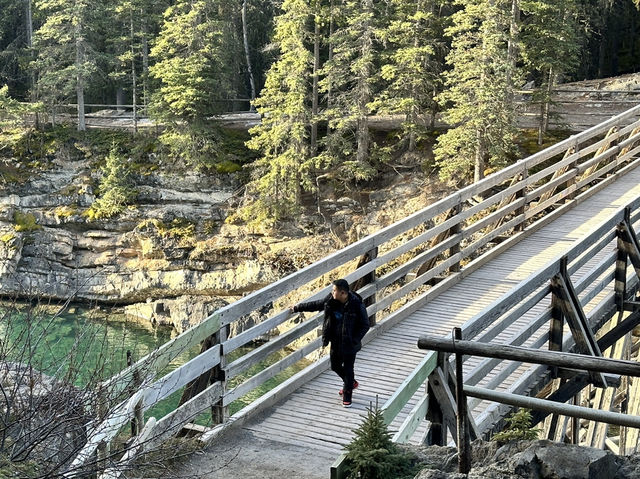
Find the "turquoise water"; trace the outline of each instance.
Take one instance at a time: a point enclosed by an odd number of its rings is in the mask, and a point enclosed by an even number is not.
[[[127,320],[123,314],[110,314],[103,311],[73,308],[58,312],[54,307],[40,308],[19,305],[0,309],[0,359],[30,364],[34,368],[52,376],[69,381],[81,388],[90,388],[107,379],[127,366],[127,351],[134,362],[172,338],[172,328],[155,328]],[[301,361],[242,398],[229,405],[231,415],[306,366],[309,362]],[[160,418],[175,409],[181,396],[181,390],[147,411],[146,416]],[[230,389],[285,356],[286,352],[274,354],[242,375],[231,380],[226,387]],[[197,355],[200,348],[196,346],[174,359],[165,372],[171,371]],[[253,347],[245,347],[233,352],[226,362],[232,361],[251,351]],[[208,424],[208,413],[203,413],[198,420],[198,424]]]

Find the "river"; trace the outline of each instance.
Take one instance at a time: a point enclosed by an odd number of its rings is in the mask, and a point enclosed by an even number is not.
[[[31,364],[36,369],[58,378],[64,378],[83,388],[92,387],[123,369],[127,363],[127,351],[131,354],[132,360],[136,361],[172,338],[172,328],[152,326],[129,320],[125,315],[98,309],[87,309],[74,306],[62,308],[51,306],[44,307],[19,304],[5,305],[0,310],[0,359]],[[285,371],[244,397],[229,405],[231,415],[309,364],[303,361]],[[162,417],[176,407],[182,393],[178,392],[147,411],[146,416]],[[179,355],[168,367],[167,373],[197,355],[200,347],[195,347]],[[284,356],[285,352],[271,356],[269,360],[252,367],[248,374],[255,374]],[[234,352],[228,363],[250,351],[253,347],[244,347]],[[229,390],[243,380],[245,375],[231,380],[227,386]],[[196,421],[201,424],[207,424],[208,416],[206,412]]]

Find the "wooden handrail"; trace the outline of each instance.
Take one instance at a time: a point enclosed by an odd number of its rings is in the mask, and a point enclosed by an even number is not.
[[[562,180],[554,181],[555,194],[541,205],[536,203],[546,190],[539,185],[547,184],[556,168],[545,163],[561,155],[557,162],[573,162],[564,181],[585,163],[591,162],[592,144],[601,142],[601,138],[613,125],[622,125],[622,129],[640,113],[640,105],[626,112],[518,162],[454,193],[399,221],[216,311],[197,326],[191,328],[103,384],[102,388],[113,395],[124,393],[131,385],[135,377],[148,378],[149,384],[161,388],[167,378],[160,373],[173,358],[234,322],[267,305],[282,304],[291,293],[299,294],[307,285],[315,283],[317,289],[308,297],[316,299],[328,293],[327,278],[339,274],[352,283],[382,267],[387,271],[360,290],[364,297],[376,299],[368,308],[369,314],[378,314],[395,302],[440,275],[447,275],[450,280],[420,296],[412,305],[390,314],[378,323],[368,337],[372,337],[390,327],[451,284],[506,248],[509,244],[489,245],[494,239],[517,229],[523,229],[513,237],[514,241],[534,231],[544,223],[599,189],[617,175],[639,164],[630,153],[622,159],[615,156],[622,150],[616,149],[598,159],[602,166],[588,184],[563,188]],[[315,316],[305,320],[290,331],[273,338],[246,356],[227,364],[224,356],[293,318],[284,305],[279,307],[264,322],[222,342],[222,367],[231,377],[240,374],[253,364],[275,351],[287,348],[292,341],[314,331],[319,323],[319,317]],[[269,379],[284,367],[318,349],[318,341],[297,350],[268,369],[247,380],[231,391],[222,390],[220,399],[226,404]],[[437,244],[426,247],[431,239],[456,225],[457,232]],[[356,268],[358,258],[376,248],[379,252],[377,258]],[[407,275],[434,258],[438,260],[429,268],[414,279]],[[634,134],[623,141],[630,147],[640,142],[640,134],[633,129]],[[456,272],[447,271],[454,265],[470,258],[474,259]],[[392,421],[396,407],[389,404],[385,418]],[[454,207],[459,212],[445,221],[440,218]],[[520,190],[525,193],[503,205],[503,200]],[[389,288],[395,281],[407,278],[399,289]],[[574,147],[576,154],[562,160],[564,153]],[[414,387],[415,381],[408,377],[408,388]],[[351,272],[344,270],[349,263],[354,263]],[[427,373],[428,367],[424,366],[417,374]],[[406,398],[407,390],[394,396]],[[534,218],[540,213],[547,214],[542,219]],[[475,257],[482,247],[482,256]]]

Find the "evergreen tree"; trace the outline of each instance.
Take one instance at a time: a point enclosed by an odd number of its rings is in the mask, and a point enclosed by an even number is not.
[[[132,204],[136,197],[137,193],[133,186],[133,182],[131,176],[131,172],[126,164],[127,160],[121,156],[116,147],[114,145],[106,158],[104,167],[102,169],[102,177],[99,188],[100,197],[94,202],[89,210],[89,217],[93,219],[104,218],[110,218],[122,212],[126,206]]]
[[[234,30],[233,5],[225,0],[181,0],[166,10],[164,25],[151,54],[156,63],[150,67],[150,74],[161,83],[154,95],[152,114],[166,124],[168,128],[161,138],[174,154],[192,164],[210,165],[215,162],[218,141],[210,117],[225,110],[228,105],[224,100],[235,97],[234,87],[237,59],[242,57],[236,54],[237,47],[231,34]]]
[[[252,218],[260,222],[269,219],[277,220],[291,215],[299,209],[301,186],[311,187],[308,175],[310,166],[309,139],[310,110],[309,105],[312,56],[305,45],[311,36],[308,27],[312,12],[307,0],[284,0],[281,13],[275,20],[275,41],[279,50],[279,56],[268,72],[264,89],[255,103],[262,117],[262,123],[251,130],[252,137],[247,146],[262,153],[262,158],[256,162],[254,178],[250,186],[253,193],[257,196],[256,200],[244,213],[245,218]]]
[[[581,41],[577,2],[573,0],[566,0],[562,2],[557,2],[553,0],[521,0],[521,7],[524,18],[521,31],[522,47],[522,56],[528,71],[537,79],[533,101],[540,104],[540,115],[539,142],[542,143],[542,136],[548,128],[549,116],[549,109],[552,91],[558,77],[570,73],[577,67]]]
[[[354,479],[366,479],[409,478],[414,477],[415,473],[411,456],[402,453],[392,441],[391,436],[384,421],[383,411],[376,406],[368,409],[367,416],[355,433],[355,439],[346,446],[347,456],[348,477]]]
[[[326,62],[322,70],[323,78],[320,86],[330,97],[325,114],[328,124],[328,131],[324,141],[324,151],[318,156],[319,164],[325,167],[338,167],[338,173],[342,179],[369,179],[376,173],[369,160],[373,151],[368,118],[371,113],[371,103],[374,99],[376,75],[375,70],[380,14],[377,10],[378,5],[371,0],[344,0],[340,8],[336,8],[335,29],[330,38],[332,58]]]
[[[27,77],[22,61],[26,54],[26,49],[29,44],[25,5],[25,1],[7,0],[0,0],[0,85],[8,85],[12,94],[27,99],[26,91],[28,87]]]
[[[462,8],[453,15],[453,25],[446,30],[452,41],[452,46],[446,62],[452,67],[445,75],[447,88],[439,98],[445,109],[444,120],[454,126],[439,137],[435,153],[436,161],[440,167],[441,177],[448,179],[456,178],[469,179],[473,171],[473,181],[478,181],[484,177],[486,166],[497,167],[504,166],[514,152],[516,131],[515,124],[515,108],[513,98],[513,85],[518,84],[518,75],[507,53],[511,32],[511,0],[455,0]]]
[[[149,87],[148,81],[149,73],[149,45],[152,39],[152,34],[157,30],[164,11],[167,7],[168,1],[144,0],[120,0],[114,7],[112,12],[113,22],[116,27],[108,41],[112,62],[109,77],[115,81],[119,91],[127,91],[132,105],[135,120],[139,105],[147,106]]]
[[[398,146],[409,151],[413,151],[417,141],[423,138],[427,130],[425,122],[427,116],[435,115],[436,106],[435,97],[441,88],[440,80],[444,65],[444,54],[446,47],[443,41],[443,32],[445,19],[441,16],[444,0],[392,0],[391,5],[393,7],[392,18],[388,27],[383,33],[383,38],[387,41],[386,58],[381,68],[381,76],[388,84],[374,104],[375,109],[382,113],[401,114],[405,116]]]
[[[43,25],[34,33],[34,46],[37,52],[35,65],[38,75],[37,88],[40,99],[52,109],[58,104],[67,100],[75,93],[78,117],[78,130],[85,130],[84,104],[85,90],[92,76],[97,70],[98,57],[102,54],[93,46],[98,40],[94,32],[100,30],[96,27],[104,14],[104,5],[101,0],[37,0],[35,6],[44,19]]]

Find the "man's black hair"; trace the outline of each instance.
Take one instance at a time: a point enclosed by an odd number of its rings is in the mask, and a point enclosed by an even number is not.
[[[332,282],[332,283],[337,289],[342,291],[349,292],[350,290],[349,283],[344,279],[337,279]]]

